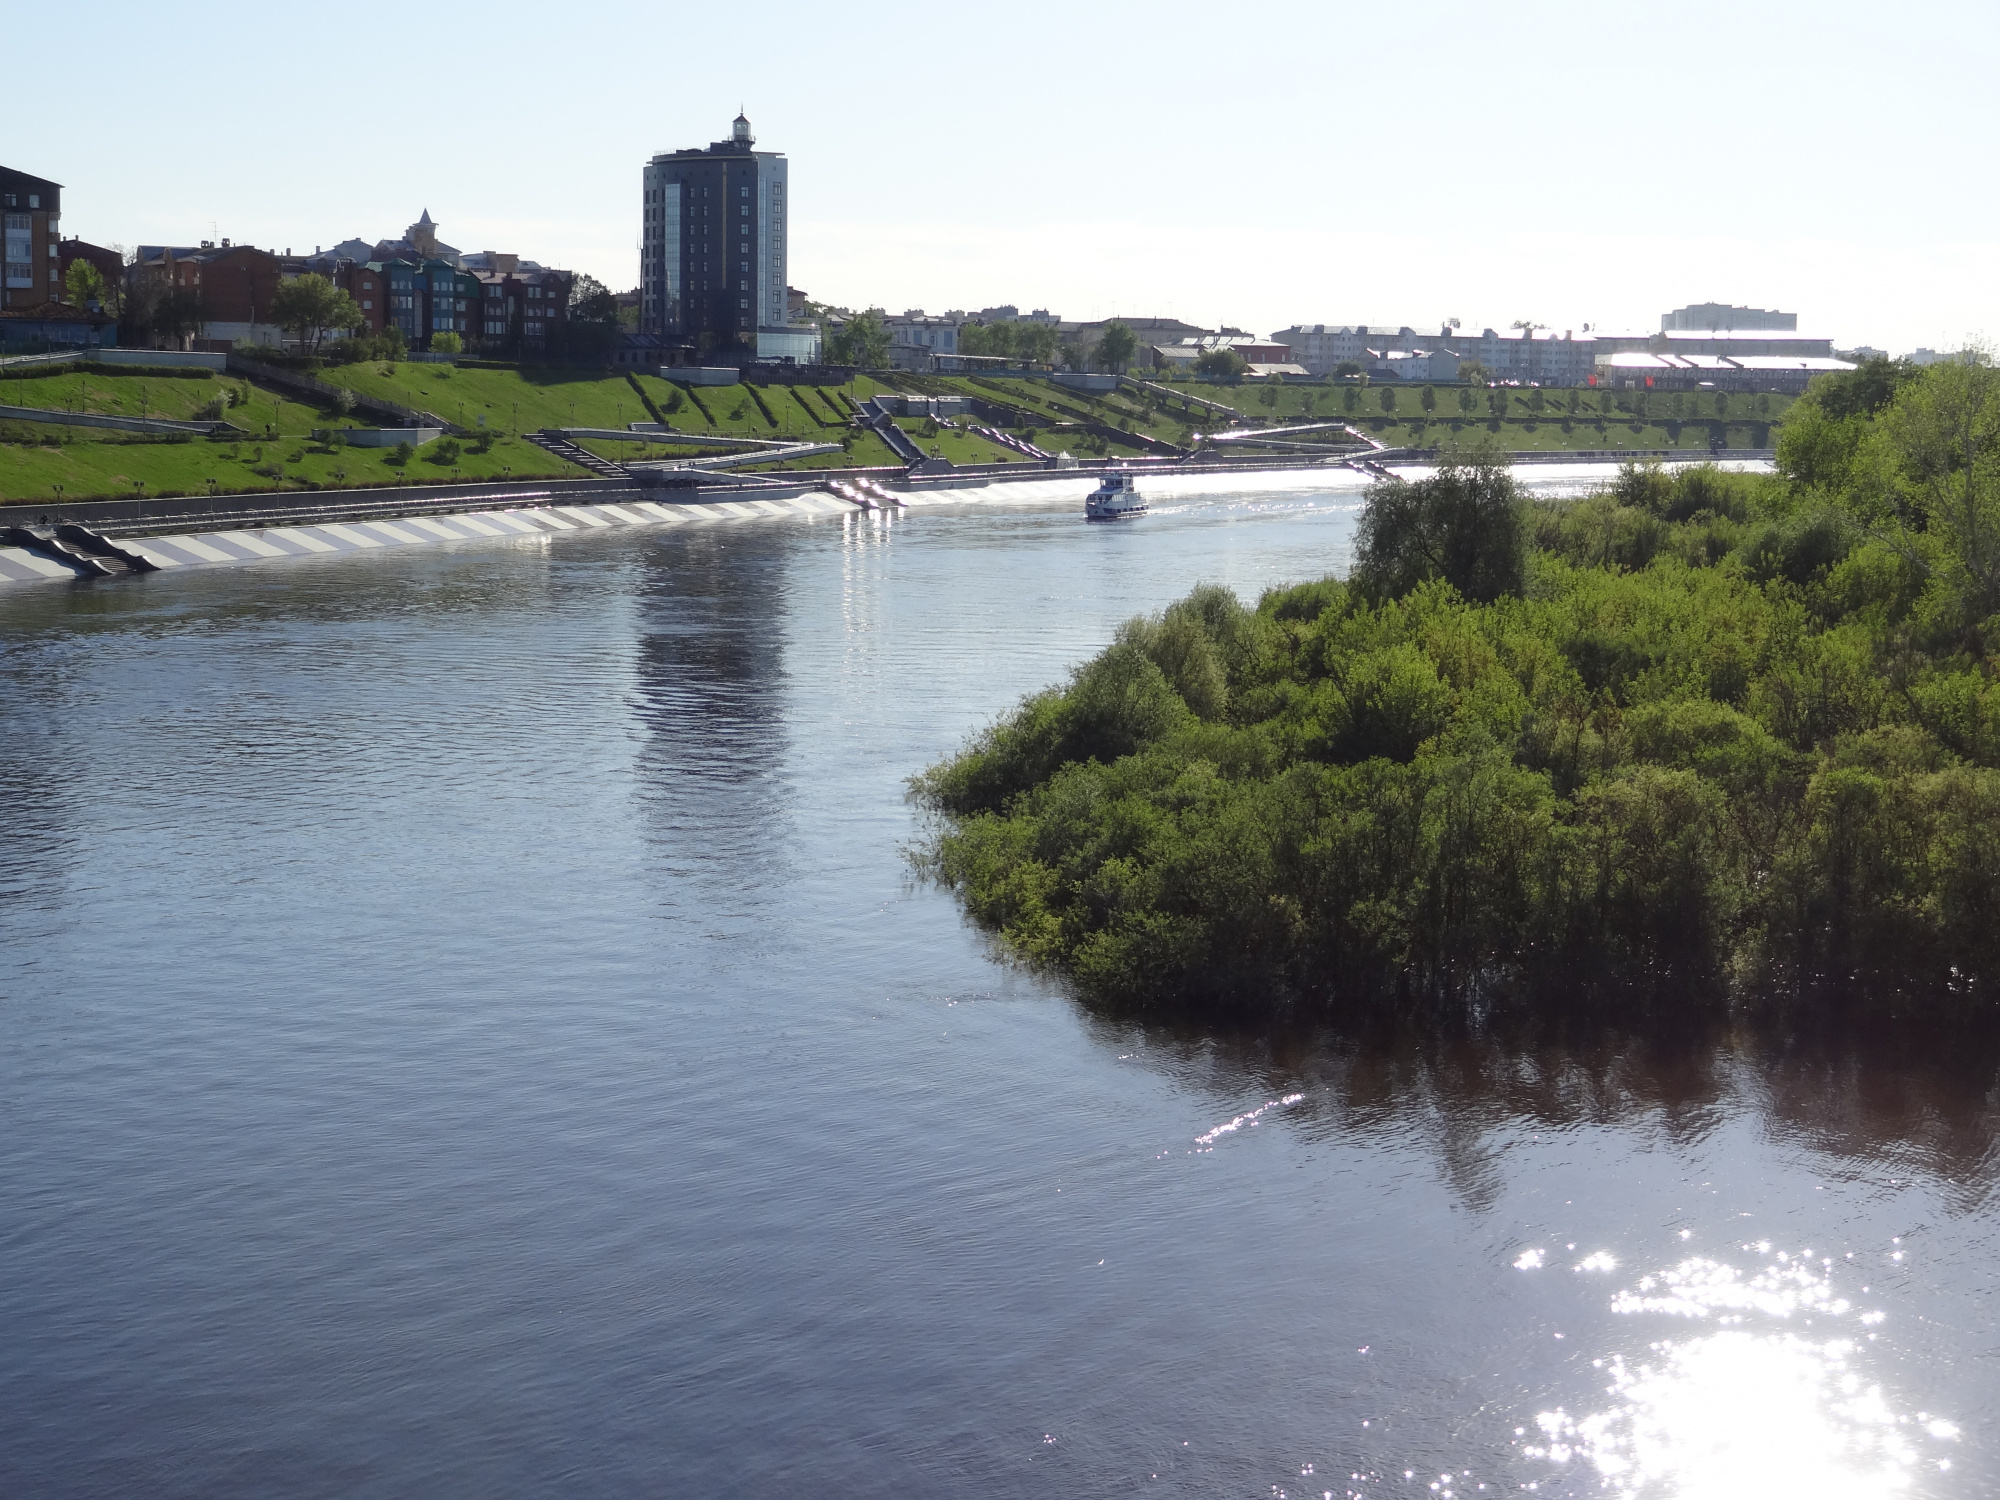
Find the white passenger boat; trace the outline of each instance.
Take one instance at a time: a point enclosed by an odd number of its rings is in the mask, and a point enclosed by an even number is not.
[[[1138,490],[1131,473],[1123,470],[1112,470],[1107,472],[1099,486],[1086,499],[1086,520],[1091,521],[1113,521],[1145,515],[1147,508],[1145,500]]]

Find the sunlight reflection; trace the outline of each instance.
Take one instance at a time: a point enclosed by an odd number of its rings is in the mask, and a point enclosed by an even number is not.
[[[1607,1377],[1608,1408],[1577,1417],[1561,1409],[1538,1413],[1539,1438],[1523,1445],[1523,1455],[1558,1465],[1580,1462],[1594,1466],[1607,1492],[1628,1500],[1727,1500],[1803,1494],[1826,1500],[1900,1493],[1908,1489],[1921,1462],[1924,1440],[1952,1441],[1958,1428],[1931,1413],[1902,1414],[1861,1366],[1869,1335],[1860,1328],[1882,1321],[1881,1312],[1860,1313],[1831,1287],[1831,1259],[1777,1251],[1766,1244],[1742,1247],[1771,1257],[1753,1272],[1700,1256],[1646,1277],[1612,1297],[1614,1313],[1705,1322],[1716,1330],[1703,1336],[1655,1341],[1637,1362],[1615,1356],[1593,1362]],[[1851,1330],[1824,1336],[1806,1330],[1839,1323]],[[1944,1470],[1950,1460],[1933,1457],[1927,1461]]]
[[[1196,1138],[1196,1146],[1203,1148],[1212,1149],[1214,1142],[1222,1136],[1236,1131],[1247,1125],[1256,1126],[1260,1117],[1270,1110],[1290,1106],[1303,1101],[1303,1093],[1294,1093],[1269,1102],[1239,1115]]]

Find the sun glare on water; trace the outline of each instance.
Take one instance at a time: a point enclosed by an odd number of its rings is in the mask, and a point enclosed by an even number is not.
[[[1918,1474],[1948,1472],[1955,1426],[1929,1413],[1904,1413],[1867,1374],[1865,1354],[1880,1312],[1861,1312],[1832,1288],[1832,1262],[1755,1246],[1742,1248],[1771,1258],[1751,1272],[1698,1256],[1646,1277],[1613,1296],[1611,1310],[1619,1315],[1672,1320],[1689,1332],[1652,1341],[1642,1358],[1609,1357],[1593,1362],[1605,1379],[1606,1406],[1578,1416],[1560,1408],[1536,1414],[1533,1430],[1523,1428],[1522,1455],[1557,1466],[1588,1465],[1597,1471],[1600,1492],[1628,1500],[1765,1500],[1784,1495],[1829,1500],[1908,1494]]]

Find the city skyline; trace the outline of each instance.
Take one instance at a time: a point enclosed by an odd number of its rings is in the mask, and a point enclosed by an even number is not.
[[[1991,127],[1996,107],[1976,73],[2000,22],[1971,5],[1913,6],[1885,36],[1854,7],[1695,8],[1668,20],[1556,4],[1500,22],[1475,7],[1447,6],[1416,19],[1354,7],[1277,6],[1254,28],[1227,29],[1194,7],[1019,8],[1003,37],[951,13],[918,36],[875,15],[821,38],[809,8],[779,6],[784,33],[813,41],[741,68],[691,69],[665,108],[655,92],[602,87],[599,66],[562,71],[550,50],[520,45],[542,13],[505,4],[420,91],[439,149],[378,160],[365,172],[309,170],[296,134],[258,131],[217,151],[213,132],[149,134],[147,107],[162,73],[229,79],[230,110],[294,112],[303,91],[292,67],[310,24],[281,17],[243,28],[183,24],[214,6],[175,15],[125,14],[87,111],[64,110],[57,78],[23,76],[4,154],[10,166],[64,183],[64,234],[129,245],[229,237],[280,250],[390,233],[426,206],[466,248],[517,251],[627,290],[640,280],[632,163],[713,136],[740,106],[801,171],[791,207],[790,281],[818,299],[858,307],[1051,306],[1079,320],[1138,313],[1269,331],[1299,321],[1349,321],[1648,328],[1665,308],[1703,299],[1786,307],[1840,345],[1951,347],[2000,323],[2000,294],[1981,273],[2000,248],[2000,212],[1962,192],[1968,146]],[[408,109],[409,78],[363,69],[326,85],[344,121]],[[658,24],[637,6],[599,3],[573,12],[565,36],[612,43]],[[675,22],[691,56],[733,56],[723,20],[693,10]],[[53,12],[9,22],[27,56],[69,45]],[[496,96],[519,95],[505,135],[489,128]],[[1037,35],[1060,39],[1059,63],[1017,44]]]

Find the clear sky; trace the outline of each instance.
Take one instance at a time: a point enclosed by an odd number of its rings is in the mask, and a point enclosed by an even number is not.
[[[793,166],[792,283],[831,303],[939,310],[1011,302],[1080,318],[1159,313],[1266,334],[1295,321],[1505,324],[1524,317],[1558,328],[1652,328],[1665,308],[1706,299],[1784,308],[1843,344],[1947,347],[2000,328],[2000,201],[1990,166],[2000,94],[1991,81],[2000,16],[1994,4],[1587,4],[1209,3],[938,5],[592,3],[347,10],[112,0],[89,8],[13,5],[1,29],[0,162],[65,183],[64,231],[102,243],[194,242],[215,234],[280,249],[396,235],[426,207],[458,248],[508,250],[591,273],[618,290],[635,284],[641,169],[649,153],[722,139],[739,106]]]

